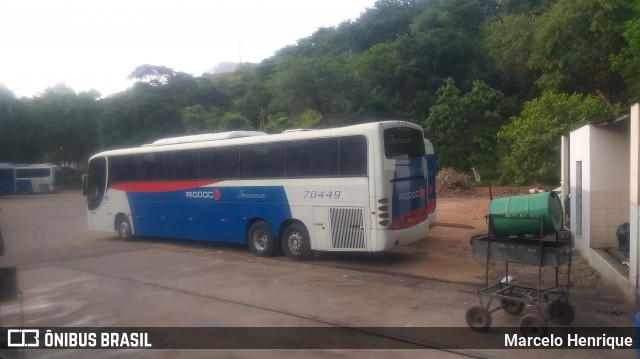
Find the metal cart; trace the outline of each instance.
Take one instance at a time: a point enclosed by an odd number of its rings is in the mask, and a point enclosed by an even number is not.
[[[489,214],[488,219],[489,234],[471,237],[474,257],[486,260],[485,286],[475,292],[479,296],[480,305],[469,308],[466,314],[466,322],[471,329],[482,332],[488,331],[492,323],[491,314],[501,309],[512,315],[520,315],[527,306],[535,307],[535,312],[523,315],[519,322],[521,333],[527,336],[542,336],[548,333],[547,322],[552,321],[566,326],[575,319],[575,310],[569,299],[573,239],[570,231],[563,230],[545,235],[543,225],[544,215]],[[497,237],[493,235],[493,224],[496,219],[509,221],[540,220],[540,233],[522,236]],[[538,286],[515,285],[510,278],[509,262],[538,266]],[[489,265],[492,260],[505,262],[504,279],[494,285],[489,285]],[[542,270],[546,266],[555,267],[555,286],[544,288]],[[567,273],[566,282],[562,286],[559,282],[559,268],[567,264]]]

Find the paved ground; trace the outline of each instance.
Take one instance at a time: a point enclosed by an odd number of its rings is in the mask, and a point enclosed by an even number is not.
[[[6,255],[0,258],[0,265],[16,265],[19,269],[19,285],[23,292],[22,300],[3,304],[0,313],[0,325],[6,327],[18,326],[165,327],[169,326],[192,327],[395,327],[402,328],[421,327],[456,328],[458,337],[420,337],[410,342],[421,348],[448,346],[441,340],[486,340],[500,338],[498,333],[477,334],[467,328],[464,316],[468,307],[479,304],[477,296],[470,294],[484,278],[482,263],[472,260],[468,244],[469,232],[482,231],[484,221],[480,206],[472,229],[436,226],[427,239],[413,246],[381,255],[322,255],[309,263],[292,262],[282,257],[270,259],[255,258],[243,247],[202,243],[185,243],[165,240],[119,241],[113,235],[89,232],[87,228],[82,198],[77,191],[50,195],[0,198],[0,223],[5,239]],[[138,357],[322,357],[352,357],[364,355],[372,357],[468,357],[509,358],[515,355],[528,358],[535,358],[552,355],[561,358],[632,357],[630,351],[592,350],[524,350],[468,349],[436,350],[432,349],[372,350],[319,349],[315,350],[196,350],[24,351],[22,357],[117,357],[134,355]],[[593,299],[593,288],[585,287],[572,298],[578,314],[572,326],[581,327],[613,327],[630,325],[629,310],[620,306],[614,295]],[[470,206],[460,200],[440,200],[441,222],[454,217]],[[494,326],[517,327],[519,318],[497,310],[492,316]],[[383,341],[385,336],[373,336]]]

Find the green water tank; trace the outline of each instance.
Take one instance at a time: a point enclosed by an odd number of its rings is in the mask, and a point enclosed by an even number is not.
[[[513,235],[540,234],[540,219],[526,218],[526,215],[543,215],[543,231],[545,234],[555,232],[562,229],[563,217],[563,212],[561,202],[558,196],[555,192],[547,192],[545,193],[540,193],[495,199],[491,201],[489,211],[490,215],[505,215],[510,218],[493,218],[493,234],[502,237]]]

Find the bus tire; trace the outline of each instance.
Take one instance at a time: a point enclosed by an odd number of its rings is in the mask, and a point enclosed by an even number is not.
[[[251,252],[260,257],[268,257],[274,254],[276,247],[276,241],[271,232],[269,225],[263,221],[257,221],[250,226],[247,233],[247,243]]]
[[[282,241],[283,250],[288,257],[295,260],[305,260],[309,258],[312,252],[309,234],[305,226],[300,223],[294,223],[287,226],[283,232]]]
[[[116,231],[118,234],[119,238],[125,241],[132,241],[134,237],[132,232],[132,228],[129,219],[124,215],[122,214],[117,217],[116,223]]]

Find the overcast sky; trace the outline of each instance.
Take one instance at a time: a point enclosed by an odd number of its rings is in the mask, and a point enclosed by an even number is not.
[[[199,76],[222,61],[260,62],[284,46],[295,44],[298,39],[310,36],[317,28],[337,25],[343,21],[356,18],[367,8],[373,7],[375,0],[331,0],[315,1],[291,0],[76,0],[0,0],[0,81],[19,97],[35,95],[60,82],[64,82],[78,92],[96,88],[103,96],[126,89],[132,83],[125,78],[138,66],[144,64],[160,65]]]

